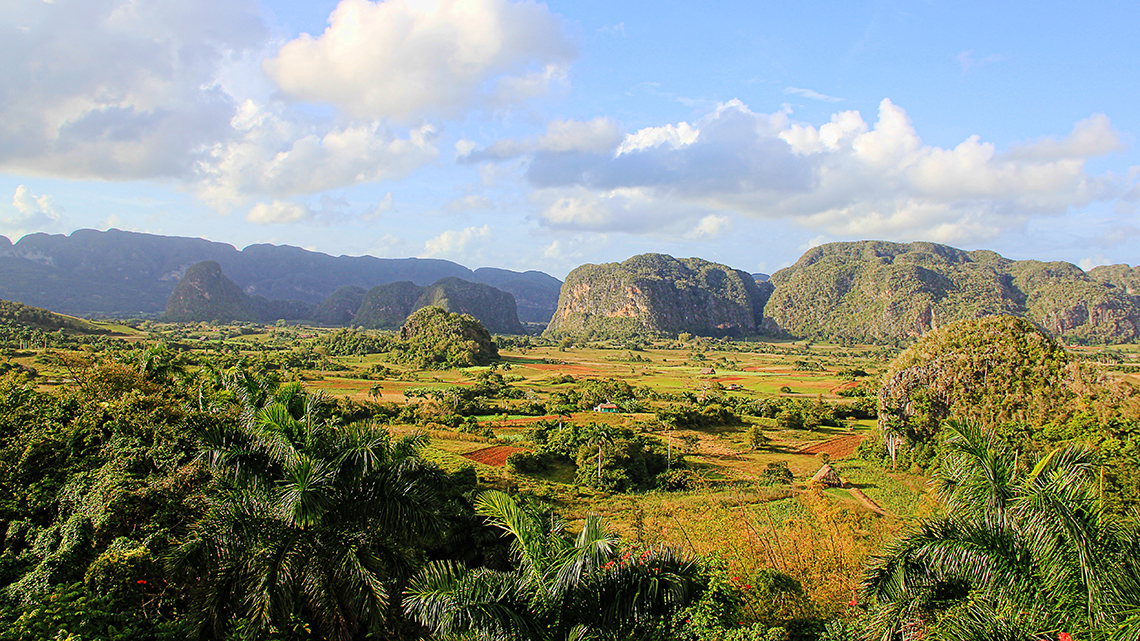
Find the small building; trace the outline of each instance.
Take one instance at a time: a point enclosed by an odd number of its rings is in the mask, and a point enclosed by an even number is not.
[[[711,376],[716,374],[715,368],[707,367],[702,369],[698,373],[698,375],[703,376]]]
[[[594,412],[615,413],[620,413],[620,407],[612,402],[607,402],[599,405],[594,408]]]
[[[839,476],[829,464],[824,464],[811,479],[812,482],[821,484],[826,487],[843,487],[843,482]]]

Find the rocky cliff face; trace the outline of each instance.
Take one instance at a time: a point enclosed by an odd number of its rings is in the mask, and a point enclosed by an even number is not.
[[[1140,335],[1140,300],[1120,288],[1093,277],[1070,263],[1008,260],[989,250],[969,252],[942,245],[921,242],[904,244],[874,241],[825,244],[806,252],[795,265],[775,273],[770,280],[775,289],[765,311],[767,328],[800,337],[813,336],[869,342],[905,340],[954,321],[1000,314],[1024,317],[1054,335],[1077,340],[1102,341],[1132,340]]]
[[[216,261],[203,261],[190,266],[169,297],[165,311],[165,320],[182,322],[203,321],[254,321],[256,317],[248,296],[232,281],[223,274],[221,266]]]
[[[558,308],[547,330],[547,335],[554,337],[571,336],[586,338],[624,337],[642,334],[674,335],[684,332],[707,336],[738,336],[758,333],[767,294],[749,274],[696,258],[679,259],[659,254],[644,254],[620,263],[581,266],[568,275],[560,294]]]

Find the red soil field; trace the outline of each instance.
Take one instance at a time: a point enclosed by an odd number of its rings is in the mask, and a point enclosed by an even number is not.
[[[844,458],[853,454],[865,437],[863,434],[849,434],[835,437],[822,442],[813,444],[800,449],[798,453],[801,454],[816,455],[822,453],[827,453],[831,458],[836,459]]]
[[[838,394],[840,391],[856,387],[860,383],[857,381],[850,381],[839,385],[831,389],[830,393],[834,394]]]
[[[529,450],[510,446],[501,445],[483,448],[461,455],[464,457],[476,462],[487,465],[499,467],[504,466],[508,457],[512,454],[518,452],[524,452]]]

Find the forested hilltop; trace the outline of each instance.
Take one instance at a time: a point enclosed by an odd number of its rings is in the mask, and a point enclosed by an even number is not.
[[[809,250],[795,264],[772,275],[770,281],[775,289],[764,311],[768,329],[800,337],[815,337],[860,342],[886,342],[912,339],[931,329],[959,320],[1003,313],[1026,318],[1054,336],[1070,341],[1123,342],[1140,338],[1140,300],[1137,296],[1136,271],[1125,266],[1100,267],[1087,273],[1067,262],[1012,261],[990,251],[966,251],[933,243],[919,242],[904,244],[876,241],[830,243]]]

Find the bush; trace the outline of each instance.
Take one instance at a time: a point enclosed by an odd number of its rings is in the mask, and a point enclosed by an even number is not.
[[[529,474],[544,471],[548,468],[547,458],[543,455],[532,452],[517,452],[508,456],[506,463],[507,469],[512,472]]]
[[[762,475],[762,482],[772,485],[779,484],[791,484],[794,480],[794,476],[788,467],[787,462],[776,462],[768,463]]]
[[[671,469],[659,474],[656,478],[657,487],[662,490],[669,491],[692,490],[705,485],[704,479],[699,476],[695,471],[687,469]]]

